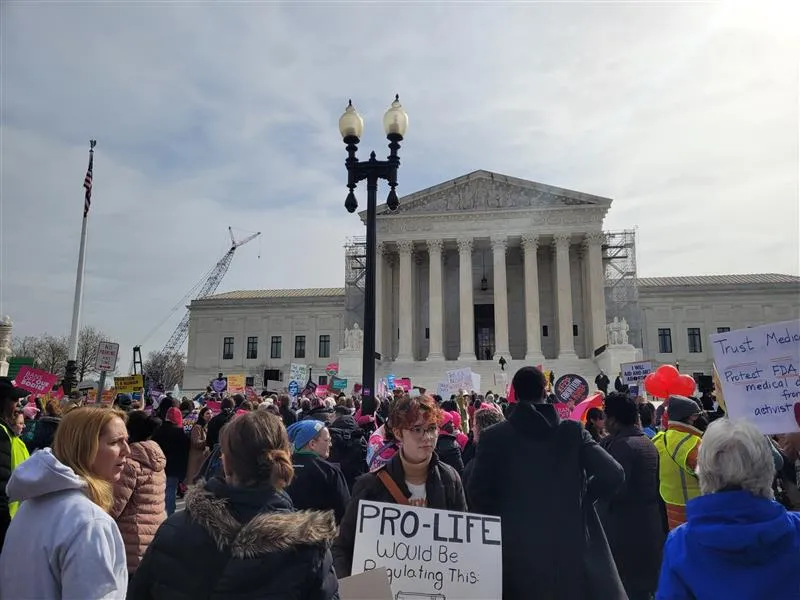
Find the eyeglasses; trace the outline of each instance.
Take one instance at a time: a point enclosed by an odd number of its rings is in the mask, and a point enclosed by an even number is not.
[[[425,436],[432,437],[436,437],[438,432],[438,428],[435,424],[425,428],[419,426],[407,429],[411,434],[418,438]]]

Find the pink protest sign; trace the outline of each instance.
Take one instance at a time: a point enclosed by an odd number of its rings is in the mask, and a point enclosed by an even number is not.
[[[566,403],[555,403],[554,407],[559,416],[563,420],[570,419],[571,411],[569,407]]]
[[[53,385],[58,381],[58,376],[42,370],[32,368],[24,365],[20,369],[15,379],[15,386],[38,395],[43,395],[49,393],[52,389]]]
[[[404,391],[409,392],[412,387],[410,378],[396,378],[394,381],[395,388],[399,388]]]
[[[221,402],[219,401],[214,401],[210,400],[208,401],[207,401],[206,405],[211,411],[215,416],[221,412]]]
[[[329,386],[327,385],[317,385],[315,392],[316,395],[321,398],[324,398],[328,395],[329,391]]]

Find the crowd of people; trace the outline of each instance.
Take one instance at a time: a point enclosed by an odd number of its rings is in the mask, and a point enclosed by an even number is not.
[[[119,395],[111,407],[83,406],[80,397],[42,403],[0,377],[0,598],[133,599],[204,598],[338,599],[338,580],[351,574],[360,499],[501,516],[502,521],[503,599],[790,599],[800,592],[800,434],[766,437],[748,423],[731,421],[698,398],[671,396],[660,408],[621,389],[605,394],[603,406],[588,410],[585,423],[561,419],[548,393],[549,383],[539,369],[524,366],[513,375],[514,403],[496,395],[461,392],[445,399],[417,389],[378,399],[349,396],[292,399],[288,395],[265,393],[254,399],[209,389],[195,398],[147,398],[141,407],[128,395]],[[176,510],[178,497],[185,498],[185,510]]]

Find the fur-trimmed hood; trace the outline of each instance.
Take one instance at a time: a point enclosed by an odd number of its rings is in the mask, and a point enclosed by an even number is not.
[[[308,511],[292,512],[290,502],[273,491],[265,498],[265,490],[246,490],[230,488],[221,482],[213,480],[207,484],[194,486],[186,493],[186,508],[192,519],[205,529],[214,540],[219,550],[229,550],[233,558],[242,559],[252,558],[272,552],[287,550],[297,545],[322,546],[331,543],[337,534],[333,512]],[[243,523],[230,511],[236,500],[218,492],[225,490],[237,494],[256,495],[263,499],[264,510]]]

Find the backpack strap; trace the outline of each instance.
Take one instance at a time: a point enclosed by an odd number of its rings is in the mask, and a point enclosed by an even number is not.
[[[396,503],[402,505],[410,505],[408,498],[403,493],[397,484],[385,470],[381,470],[376,473],[379,479],[392,496]]]

